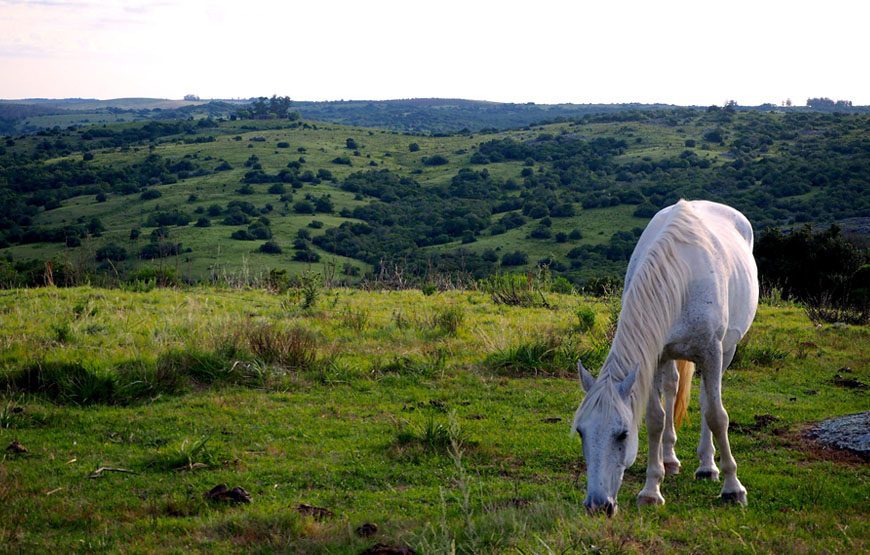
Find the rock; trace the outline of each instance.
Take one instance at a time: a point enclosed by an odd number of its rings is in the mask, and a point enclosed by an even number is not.
[[[870,411],[856,414],[826,420],[816,425],[808,431],[808,435],[821,443],[834,448],[850,451],[870,458]]]

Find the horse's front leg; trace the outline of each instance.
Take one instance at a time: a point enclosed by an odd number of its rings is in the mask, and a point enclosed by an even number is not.
[[[665,419],[663,437],[663,461],[666,475],[674,475],[680,472],[681,464],[675,453],[675,444],[677,439],[674,421],[674,407],[679,379],[679,374],[675,361],[669,361],[660,368],[662,376],[662,388],[664,400]]]
[[[661,373],[657,373],[650,393],[650,397],[647,407],[646,421],[648,432],[649,447],[646,483],[644,487],[638,495],[637,501],[639,505],[663,505],[665,501],[660,491],[660,485],[665,474],[662,453],[662,436],[665,414],[660,397]]]
[[[738,503],[743,505],[747,504],[747,492],[738,479],[736,473],[736,462],[731,452],[728,434],[729,417],[721,401],[721,385],[723,366],[723,352],[721,343],[716,341],[704,358],[703,379],[703,386],[706,394],[705,419],[720,451],[720,466],[724,480],[720,496],[723,501]]]

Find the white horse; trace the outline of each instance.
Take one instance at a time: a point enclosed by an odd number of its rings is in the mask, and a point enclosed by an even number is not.
[[[720,452],[721,469],[724,476],[721,499],[746,505],[746,490],[738,479],[728,440],[728,417],[721,400],[721,376],[732,360],[736,345],[750,327],[756,311],[758,298],[757,268],[752,254],[753,236],[750,223],[738,210],[713,202],[683,200],[658,212],[642,234],[630,260],[626,276],[620,316],[612,347],[596,380],[578,361],[581,386],[587,393],[575,415],[574,428],[580,435],[587,466],[588,494],[584,503],[590,512],[603,510],[611,517],[617,510],[617,497],[625,469],[634,463],[638,448],[638,427],[645,408],[648,431],[649,451],[646,484],[638,496],[638,504],[664,504],[659,486],[665,474],[678,474],[681,465],[674,452],[676,437],[674,419],[678,424],[685,412],[695,362],[701,378],[701,434],[698,452],[700,463],[695,478],[718,480],[719,474],[714,461],[713,437]]]

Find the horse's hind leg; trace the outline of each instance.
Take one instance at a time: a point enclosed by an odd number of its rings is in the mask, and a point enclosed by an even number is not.
[[[681,464],[675,453],[675,444],[677,439],[674,422],[674,407],[679,379],[679,375],[675,361],[668,361],[661,367],[662,379],[662,389],[664,400],[665,417],[662,448],[664,466],[666,475],[674,475],[680,472]]]
[[[660,395],[662,378],[661,372],[657,372],[654,381],[647,407],[646,422],[647,426],[649,443],[647,473],[645,486],[638,494],[637,501],[639,505],[663,505],[665,501],[660,491],[660,486],[665,474],[665,468],[662,461],[662,434],[664,426],[665,414]]]
[[[706,395],[705,419],[720,451],[720,465],[724,480],[721,492],[721,500],[729,502],[733,502],[745,505],[747,501],[746,490],[737,478],[736,471],[736,463],[731,453],[728,435],[728,416],[721,399],[721,387],[723,355],[721,343],[717,341],[713,344],[704,358],[703,377],[703,384]]]

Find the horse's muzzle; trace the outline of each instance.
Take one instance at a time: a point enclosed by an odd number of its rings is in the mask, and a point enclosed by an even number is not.
[[[592,515],[600,512],[604,512],[608,518],[613,517],[617,511],[617,505],[613,499],[609,497],[605,499],[593,499],[588,496],[584,502],[588,514]]]

